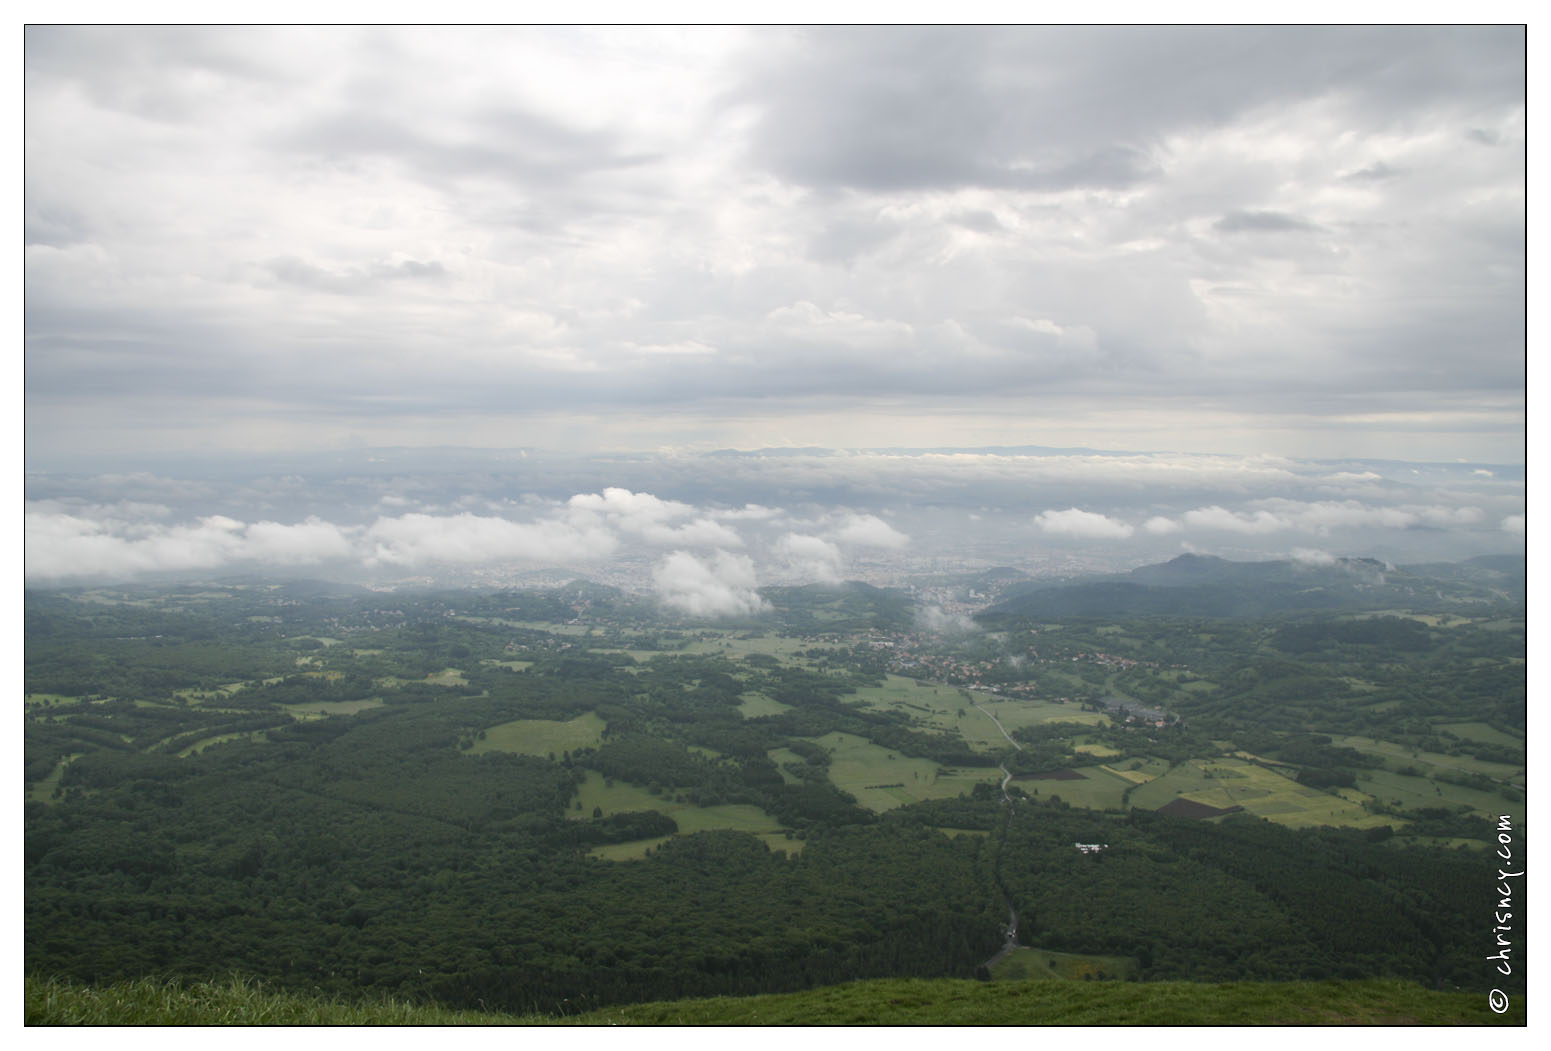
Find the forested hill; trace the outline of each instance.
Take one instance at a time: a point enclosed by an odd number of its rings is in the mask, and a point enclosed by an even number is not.
[[[1056,583],[1034,583],[1008,591],[1002,601],[980,615],[988,624],[1011,617],[1062,617],[1174,615],[1229,618],[1258,617],[1317,610],[1357,611],[1405,608],[1424,602],[1430,609],[1478,612],[1496,606],[1522,608],[1525,594],[1525,561],[1522,557],[1496,556],[1457,564],[1393,567],[1372,559],[1342,558],[1323,565],[1292,561],[1239,562],[1187,553],[1165,563],[1141,567],[1129,573]]]

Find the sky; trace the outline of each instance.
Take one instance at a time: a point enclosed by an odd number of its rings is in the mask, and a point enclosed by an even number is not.
[[[636,559],[663,596],[700,571],[745,604],[755,581],[786,574],[829,580],[980,523],[1018,550],[1063,558],[1103,548],[1114,565],[1164,552],[1474,554],[1523,549],[1526,393],[1525,34],[1523,28],[30,28],[25,33],[25,368],[28,579],[259,565],[413,570],[492,550],[537,565]],[[783,453],[717,458],[717,449]]]

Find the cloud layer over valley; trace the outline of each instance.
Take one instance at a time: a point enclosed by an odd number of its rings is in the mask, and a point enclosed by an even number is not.
[[[104,476],[32,475],[26,512],[26,570],[33,586],[165,576],[213,577],[256,573],[388,583],[477,582],[493,586],[579,577],[655,592],[668,608],[695,615],[757,612],[759,585],[777,583],[893,582],[908,574],[1010,566],[1034,574],[1127,568],[1191,550],[1234,558],[1373,556],[1399,562],[1454,559],[1524,550],[1523,469],[1497,466],[1056,452],[775,452],[764,454],[557,459],[439,454],[440,471],[419,471],[415,451],[315,461],[308,475]],[[565,486],[592,475],[627,480],[630,484],[566,493]]]

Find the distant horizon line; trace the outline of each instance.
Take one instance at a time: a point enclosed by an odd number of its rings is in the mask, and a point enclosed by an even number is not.
[[[331,448],[217,451],[184,449],[142,453],[62,454],[47,458],[62,463],[145,461],[150,462],[209,463],[274,459],[314,459],[368,457],[374,454],[492,456],[549,460],[594,460],[618,457],[665,459],[879,455],[912,456],[976,454],[994,456],[1074,456],[1139,457],[1184,456],[1250,460],[1282,460],[1315,464],[1384,463],[1445,467],[1474,466],[1526,469],[1528,459],[1512,460],[1405,458],[1389,456],[1309,456],[1265,451],[1250,453],[1177,449],[1113,449],[1084,446],[1009,445],[859,446],[792,445],[751,447],[723,446],[700,448],[669,446],[574,451],[530,445],[497,446],[479,445],[362,445]],[[72,474],[75,469],[33,466],[24,452],[24,469],[27,474],[48,474],[58,469]]]

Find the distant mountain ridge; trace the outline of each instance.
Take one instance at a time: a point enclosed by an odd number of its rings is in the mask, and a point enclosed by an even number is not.
[[[1292,560],[1235,562],[1213,556],[1186,554],[1164,563],[1143,566],[1126,573],[1055,583],[1036,582],[1009,590],[999,603],[982,612],[981,618],[1170,615],[1214,617],[1247,617],[1320,610],[1357,611],[1403,608],[1425,599],[1430,607],[1476,612],[1495,606],[1523,606],[1525,599],[1525,559],[1521,556],[1485,556],[1460,563],[1394,567],[1370,558],[1341,558],[1314,564]]]

